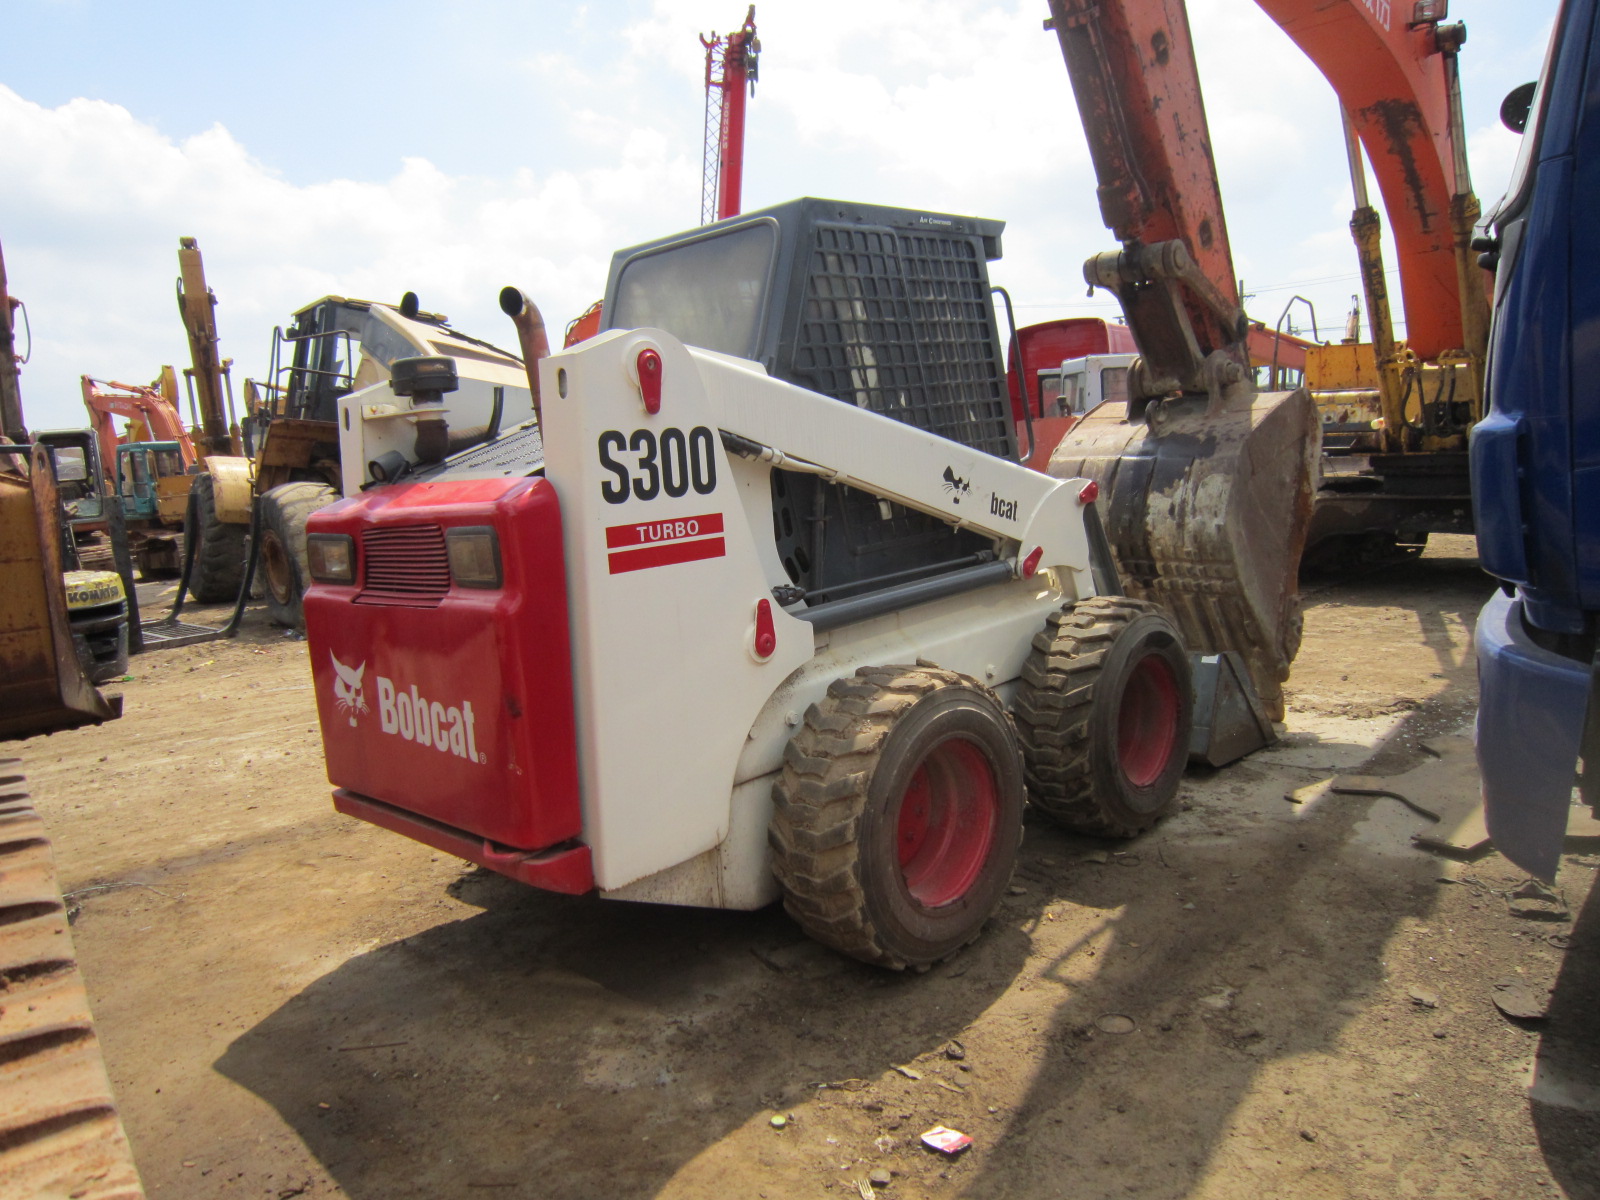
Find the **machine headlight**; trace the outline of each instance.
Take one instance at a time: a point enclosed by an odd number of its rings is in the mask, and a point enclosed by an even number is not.
[[[490,526],[452,527],[445,531],[449,565],[452,578],[457,585],[469,588],[488,589],[499,588],[502,584],[502,571],[496,531]]]
[[[312,533],[307,536],[307,557],[310,574],[314,581],[327,583],[350,584],[354,582],[355,555],[353,539],[348,535],[340,534]]]

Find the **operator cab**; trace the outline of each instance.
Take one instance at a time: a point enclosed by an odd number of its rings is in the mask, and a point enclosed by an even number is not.
[[[59,496],[66,519],[74,526],[98,522],[104,518],[104,499],[97,441],[92,430],[84,429],[40,431],[35,436],[36,441],[49,447],[53,457]]]
[[[692,346],[760,363],[773,377],[1011,461],[1018,459],[1000,340],[986,264],[999,258],[1003,221],[805,198],[621,251],[613,257],[601,322],[603,329],[662,328]],[[774,471],[772,501],[780,558],[798,594],[811,604],[994,560],[990,540],[920,512],[805,475]],[[951,473],[946,485],[957,494],[967,482]]]

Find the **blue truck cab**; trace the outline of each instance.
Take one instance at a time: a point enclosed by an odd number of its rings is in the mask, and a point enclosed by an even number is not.
[[[1563,0],[1541,75],[1523,119],[1511,97],[1502,113],[1513,125],[1525,118],[1522,147],[1507,194],[1488,219],[1491,235],[1478,243],[1495,275],[1493,321],[1488,362],[1489,413],[1471,434],[1471,467],[1480,562],[1502,585],[1480,614],[1475,635],[1480,689],[1477,742],[1488,828],[1496,847],[1519,867],[1549,880],[1557,870],[1584,747],[1600,748],[1600,702],[1590,702],[1596,679],[1596,634],[1600,619],[1600,40],[1596,22],[1600,0]],[[1593,761],[1580,790],[1593,804],[1600,761]]]

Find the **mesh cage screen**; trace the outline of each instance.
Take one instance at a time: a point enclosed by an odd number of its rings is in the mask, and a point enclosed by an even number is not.
[[[806,274],[806,295],[795,343],[793,366],[796,382],[849,403],[1005,458],[1014,452],[981,240],[970,236],[899,231],[878,227],[819,223],[814,226]]]

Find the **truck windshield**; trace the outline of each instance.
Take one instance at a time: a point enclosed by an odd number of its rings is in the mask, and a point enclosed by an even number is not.
[[[612,328],[657,327],[688,344],[748,359],[754,356],[776,244],[776,230],[770,222],[760,222],[644,255],[625,265],[617,281],[615,305],[608,322]]]

